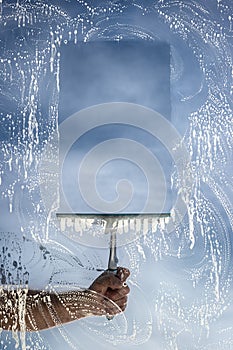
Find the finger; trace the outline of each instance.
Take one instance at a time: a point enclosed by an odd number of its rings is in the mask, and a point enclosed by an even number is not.
[[[109,273],[108,278],[108,287],[113,290],[118,290],[122,289],[123,285],[122,281],[118,278],[118,276],[112,273]]]
[[[127,304],[127,296],[124,297],[116,301],[116,303],[123,312],[126,308]]]
[[[127,268],[119,267],[117,269],[116,277],[117,275],[119,279],[123,282],[125,282],[128,277],[130,276],[130,272]]]
[[[130,276],[130,272],[129,269],[122,267],[117,267],[117,271],[115,275],[116,276],[123,282],[127,280],[126,279]],[[112,272],[106,271],[104,271],[99,277],[107,275]]]
[[[92,284],[92,285],[88,288],[95,291],[101,294],[105,294],[108,288],[110,288],[113,290],[121,289],[122,287],[122,283],[119,278],[115,275],[111,273],[107,273],[100,275]]]
[[[120,300],[115,301],[115,306],[109,307],[108,305],[107,312],[107,313],[112,314],[116,314],[121,312],[125,310],[127,305],[127,296],[125,296],[119,299]]]
[[[131,289],[127,286],[125,287],[124,287],[118,290],[114,290],[108,289],[105,294],[108,298],[114,301],[119,299],[120,298],[129,294],[130,290]]]

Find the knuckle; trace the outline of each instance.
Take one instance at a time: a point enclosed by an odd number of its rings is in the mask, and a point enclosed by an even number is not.
[[[131,293],[130,292],[130,289],[128,285],[125,289],[126,289],[127,294]]]
[[[129,294],[130,290],[130,289],[127,285],[125,288],[124,286],[121,290],[122,295],[126,295]]]
[[[124,272],[128,277],[130,274],[130,273],[129,269],[125,268],[124,267]]]

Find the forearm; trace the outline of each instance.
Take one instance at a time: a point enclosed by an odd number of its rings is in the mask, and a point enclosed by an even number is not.
[[[89,315],[89,310],[88,301],[90,298],[88,291],[78,291],[63,293],[52,293],[29,291],[27,298],[26,309],[25,321],[27,330],[30,331],[41,330],[53,327],[76,320]]]
[[[72,291],[61,293],[57,293],[53,291],[37,291],[20,288],[14,289],[8,289],[0,288],[0,328],[6,330],[26,332],[24,331],[37,331],[61,325],[88,316],[115,315],[125,310],[127,301],[127,296],[129,292],[129,287],[123,283],[129,277],[129,270],[124,268],[119,267],[116,275],[108,272],[105,272],[96,279],[87,290],[79,291]]]
[[[74,291],[63,293],[55,293],[26,290],[16,290],[14,291],[4,291],[4,295],[1,295],[0,327],[6,330],[29,331],[34,331],[46,329],[53,327],[79,319],[83,317],[94,315],[102,315],[106,313],[103,301],[97,294],[88,290],[84,291]]]

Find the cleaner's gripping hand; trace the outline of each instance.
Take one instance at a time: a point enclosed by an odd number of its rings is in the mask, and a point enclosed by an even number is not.
[[[118,266],[116,274],[106,271],[99,276],[91,285],[89,289],[96,292],[102,296],[108,298],[116,304],[115,307],[113,303],[108,303],[106,309],[106,314],[110,315],[114,315],[121,312],[125,310],[127,305],[127,295],[129,294],[130,290],[126,282],[126,281],[130,274],[130,272],[127,268],[119,267]]]

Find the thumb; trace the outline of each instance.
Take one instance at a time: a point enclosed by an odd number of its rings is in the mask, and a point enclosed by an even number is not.
[[[130,276],[130,272],[127,268],[119,267],[118,266],[116,276],[122,281],[120,282],[125,282],[128,277]]]

